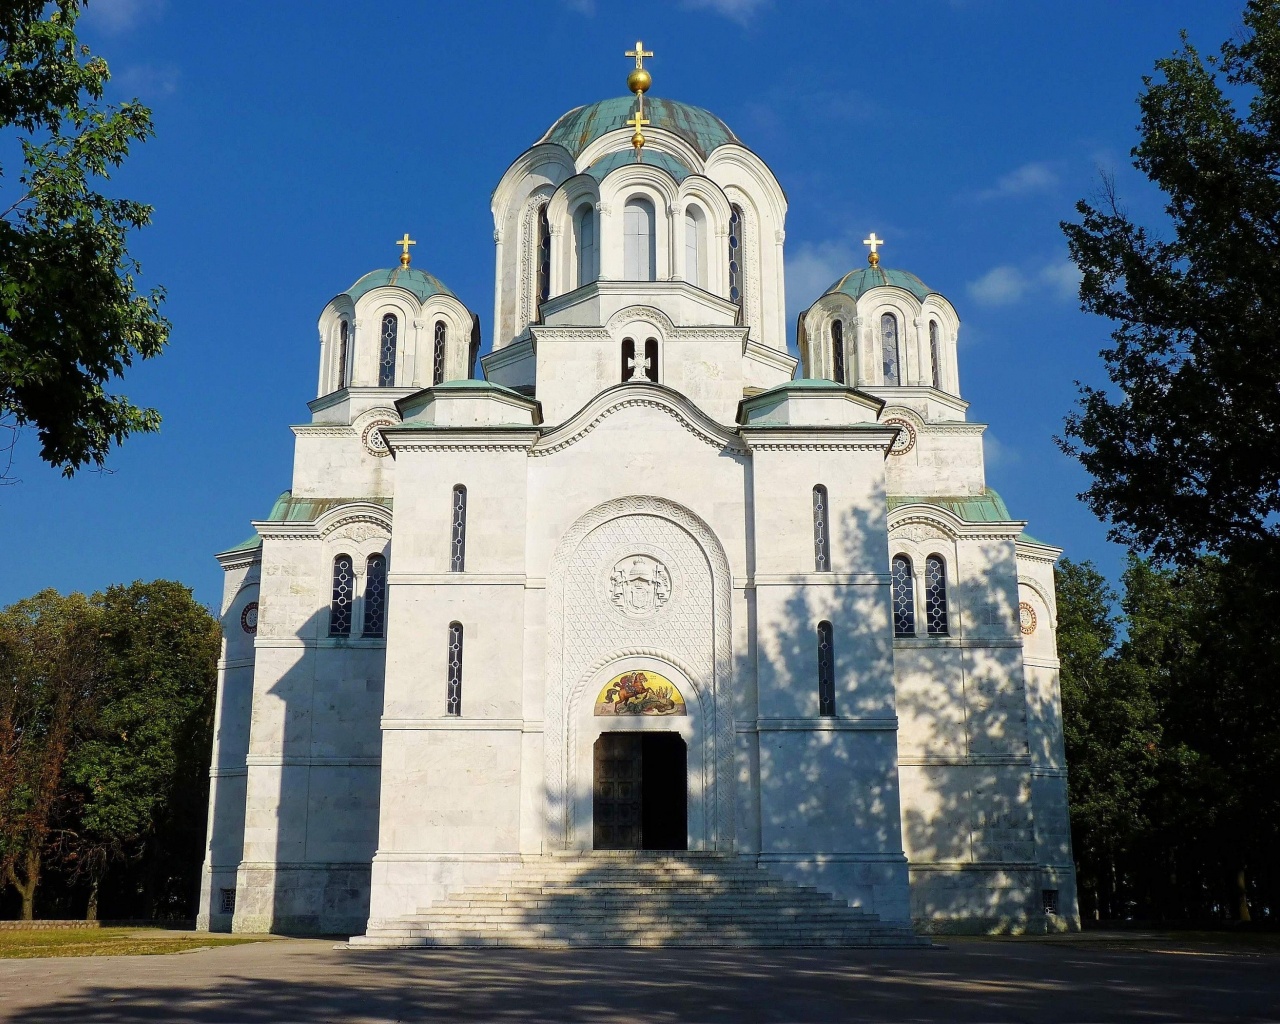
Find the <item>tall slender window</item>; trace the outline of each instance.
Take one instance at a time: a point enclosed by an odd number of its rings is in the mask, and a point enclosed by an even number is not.
[[[621,381],[625,383],[643,376],[643,370],[637,362],[636,357],[636,347],[634,339],[624,337],[621,349]]]
[[[631,198],[626,204],[624,210],[624,279],[631,281],[656,281],[656,242],[655,231],[656,215],[653,203],[643,198]]]
[[[744,318],[745,302],[742,237],[745,225],[743,212],[739,206],[733,204],[731,211],[728,242],[729,274],[729,298],[738,308],[738,319],[740,323]]]
[[[831,341],[832,345],[834,378],[837,383],[846,384],[845,353],[843,326],[842,320],[835,320],[831,326]]]
[[[398,318],[394,313],[388,313],[383,316],[381,326],[381,339],[378,377],[379,387],[391,387],[395,385],[398,338]]]
[[[887,386],[898,386],[900,382],[899,343],[898,319],[893,313],[884,313],[881,319],[881,328],[883,383]]]
[[[658,383],[658,342],[656,338],[650,338],[646,340],[644,350],[645,358],[644,374],[650,382]]]
[[[944,636],[948,634],[948,620],[945,563],[939,555],[931,555],[926,559],[925,594],[926,633],[931,636]]]
[[[815,565],[815,570],[821,572],[829,571],[831,567],[829,541],[829,506],[827,489],[822,485],[818,485],[813,488],[812,495]]]
[[[575,233],[577,256],[577,284],[581,286],[596,280],[596,239],[594,210],[590,204],[584,204],[578,208],[575,218]]]
[[[891,596],[894,633],[895,637],[911,637],[915,635],[914,579],[912,561],[904,555],[897,555],[891,561]]]
[[[363,636],[367,638],[381,638],[385,636],[387,599],[387,564],[385,556],[381,554],[373,554],[367,558],[364,611]]]
[[[686,210],[684,226],[685,234],[685,281],[699,287],[706,287],[702,270],[705,229],[705,218],[697,206],[688,206]]]
[[[453,487],[451,503],[451,543],[450,566],[452,572],[463,572],[465,565],[465,547],[467,500],[467,491],[465,486],[460,484]]]
[[[335,557],[333,564],[332,593],[330,614],[329,633],[330,637],[349,637],[351,632],[354,585],[353,561],[349,555],[341,554]]]
[[[551,236],[546,203],[539,208],[537,239],[537,279],[536,290],[539,306],[539,319],[541,319],[540,304],[546,301],[550,296],[551,246]]]
[[[347,321],[343,320],[340,324],[339,331],[339,341],[337,359],[338,364],[337,387],[340,391],[347,386],[347,366],[349,346],[349,326]]]
[[[437,320],[434,325],[432,382],[433,386],[443,383],[445,379],[445,366],[447,350],[447,324],[442,320]]]
[[[463,626],[457,621],[449,623],[448,632],[447,667],[447,692],[446,713],[451,716],[460,716],[461,712],[463,642]]]
[[[932,376],[932,385],[936,390],[941,390],[941,360],[940,331],[937,321],[931,320],[929,324],[929,335]]]
[[[832,625],[828,620],[818,623],[817,632],[818,677],[819,712],[820,716],[831,717],[835,715],[835,666]]]

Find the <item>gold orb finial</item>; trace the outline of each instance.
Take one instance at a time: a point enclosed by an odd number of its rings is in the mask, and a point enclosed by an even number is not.
[[[628,90],[636,94],[646,93],[652,85],[652,76],[648,70],[641,68],[637,68],[628,75],[627,82]]]
[[[407,232],[395,244],[402,247],[402,252],[400,256],[400,263],[401,267],[405,268],[409,267],[411,260],[409,252],[409,246],[417,244],[415,240],[412,240]]]
[[[877,249],[884,244],[884,240],[877,238],[873,231],[869,238],[864,240],[862,244],[869,246],[870,250],[868,257],[869,265],[873,268],[878,267],[880,259]]]

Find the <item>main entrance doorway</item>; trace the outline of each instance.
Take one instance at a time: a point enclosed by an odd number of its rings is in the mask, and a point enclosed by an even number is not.
[[[598,850],[687,850],[687,751],[683,738],[675,732],[604,732],[594,744],[594,777],[593,792],[594,848]]]

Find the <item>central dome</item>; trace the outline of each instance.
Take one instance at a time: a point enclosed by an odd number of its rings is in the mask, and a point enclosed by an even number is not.
[[[594,141],[610,131],[628,128],[625,124],[635,113],[635,96],[627,96],[608,99],[574,109],[559,118],[538,142],[562,145],[575,159]],[[740,140],[724,122],[705,109],[676,101],[647,97],[645,101],[645,116],[650,123],[649,127],[665,129],[681,137],[695,148],[704,159],[715,149],[726,144],[741,144]]]

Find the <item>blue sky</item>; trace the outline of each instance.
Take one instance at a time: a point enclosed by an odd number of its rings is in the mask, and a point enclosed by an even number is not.
[[[508,164],[568,108],[625,92],[626,51],[639,36],[652,51],[653,94],[709,107],[771,165],[787,193],[788,323],[842,272],[864,263],[862,240],[873,229],[884,239],[883,264],[912,271],[952,300],[961,315],[961,384],[973,420],[987,423],[988,479],[1033,534],[1116,575],[1124,556],[1075,496],[1088,480],[1051,442],[1074,401],[1074,379],[1100,382],[1108,324],[1079,312],[1059,223],[1079,198],[1097,194],[1099,169],[1113,170],[1131,213],[1158,223],[1161,200],[1129,166],[1141,77],[1178,46],[1180,28],[1207,51],[1237,31],[1242,0],[651,0],[402,0],[401,4],[287,0],[92,0],[81,34],[114,70],[109,99],[140,98],[153,108],[158,137],[137,149],[109,189],[155,205],[154,225],[132,238],[147,284],[163,284],[174,332],[166,355],[135,367],[117,389],[163,413],[161,433],[132,439],[110,459],[108,473],[85,472],[68,481],[39,462],[34,436],[20,440],[12,473],[21,482],[0,489],[0,525],[9,541],[0,605],[50,586],[66,591],[160,576],[182,580],[206,603],[220,600],[221,572],[211,555],[243,539],[291,479],[292,423],[305,421],[317,378],[316,318],[326,301],[370,269],[393,265],[404,230],[418,240],[413,263],[437,274],[483,319],[487,352],[492,311],[493,249],[489,194]]]

